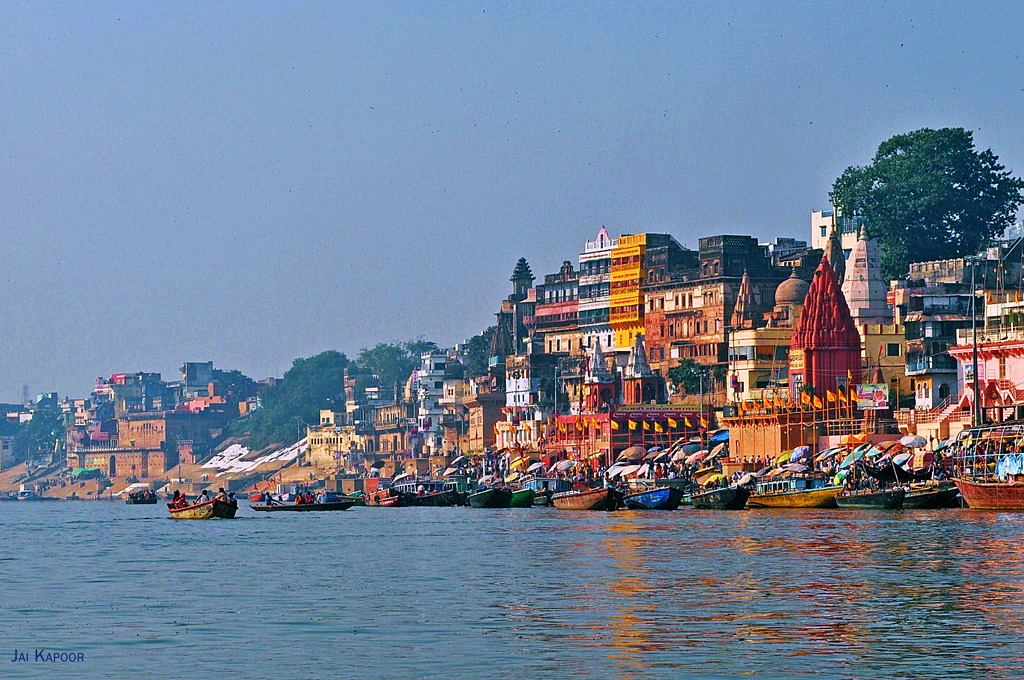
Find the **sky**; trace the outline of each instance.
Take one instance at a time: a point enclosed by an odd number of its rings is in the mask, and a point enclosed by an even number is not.
[[[354,356],[362,346],[420,337],[451,346],[491,325],[517,258],[524,255],[539,278],[576,257],[603,224],[613,235],[662,230],[695,249],[698,237],[722,233],[809,238],[811,210],[828,207],[828,189],[846,166],[866,164],[882,140],[923,127],[961,126],[973,130],[978,148],[991,148],[1009,169],[1024,175],[1023,4],[1016,2],[786,3],[417,3],[8,3],[0,17],[0,401],[19,401],[23,387],[86,397],[97,375],[154,370],[173,380],[182,361],[207,361],[260,378],[284,373],[294,359],[334,348]]]

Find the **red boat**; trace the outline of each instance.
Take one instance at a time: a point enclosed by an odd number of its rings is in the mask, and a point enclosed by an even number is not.
[[[366,506],[391,507],[405,506],[403,494],[397,490],[392,488],[383,489],[367,494],[366,501]]]
[[[1024,482],[980,482],[963,479],[956,479],[955,482],[960,491],[963,498],[969,508],[981,509],[1024,510]]]
[[[571,491],[554,494],[552,498],[552,504],[557,508],[563,510],[617,510],[619,495],[614,488],[597,488],[580,491]]]

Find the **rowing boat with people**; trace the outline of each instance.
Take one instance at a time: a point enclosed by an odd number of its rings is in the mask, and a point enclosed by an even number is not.
[[[237,511],[237,501],[228,502],[216,498],[195,504],[182,507],[172,507],[172,504],[168,504],[168,510],[172,519],[193,519],[197,520],[214,519],[234,519]]]
[[[318,503],[288,504],[253,504],[249,506],[253,511],[263,512],[310,512],[343,511],[348,510],[356,504],[356,499],[344,497],[338,500]]]

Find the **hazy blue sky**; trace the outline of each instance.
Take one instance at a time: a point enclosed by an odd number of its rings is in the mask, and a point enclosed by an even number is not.
[[[207,360],[260,377],[285,371],[293,358],[333,348],[353,354],[368,343],[421,336],[450,345],[490,324],[516,259],[525,255],[539,276],[576,255],[602,223],[613,233],[668,230],[686,245],[715,232],[808,237],[810,210],[826,206],[829,185],[845,166],[866,163],[883,138],[922,127],[965,126],[1017,173],[1024,171],[1023,4],[1005,3],[812,3],[524,4],[316,3],[160,4],[96,5],[92,3],[5,3],[0,22],[0,209],[2,273],[0,400],[18,399],[22,386],[85,396],[94,377],[117,371],[160,371],[171,378],[182,360]]]

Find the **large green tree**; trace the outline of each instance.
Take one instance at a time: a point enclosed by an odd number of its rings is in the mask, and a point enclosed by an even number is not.
[[[45,410],[37,410],[29,421],[16,432],[12,445],[14,461],[21,462],[31,459],[47,459],[55,451],[55,443],[59,440],[63,441],[66,431],[63,416],[57,412]]]
[[[1004,168],[991,150],[976,151],[971,131],[960,128],[925,129],[891,137],[880,145],[870,164],[860,167],[850,166],[835,182],[829,198],[844,215],[861,215],[866,219],[868,235],[881,244],[883,275],[888,279],[905,278],[910,263],[974,254],[1013,223],[1022,200],[1023,181]]]
[[[364,376],[375,376],[383,389],[390,389],[396,382],[404,383],[413,371],[420,363],[420,354],[437,349],[436,343],[418,339],[400,343],[379,343],[371,348],[363,348],[355,359],[352,370]]]
[[[345,355],[336,351],[327,351],[311,357],[296,359],[291,367],[277,384],[264,390],[260,397],[261,407],[246,418],[236,421],[231,426],[232,432],[238,434],[249,432],[251,447],[260,448],[273,443],[292,443],[305,429],[301,423],[312,424],[319,423],[319,409],[343,409],[345,404],[344,371],[350,362]]]
[[[710,388],[708,379],[711,374],[708,367],[688,358],[683,358],[678,365],[668,370],[667,377],[676,389],[681,389],[687,394],[699,393],[700,389],[700,384],[703,379],[705,391]]]
[[[488,367],[489,351],[492,338],[496,328],[495,326],[490,326],[479,334],[469,339],[465,346],[469,375],[474,377],[483,375],[487,373]]]

